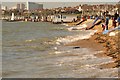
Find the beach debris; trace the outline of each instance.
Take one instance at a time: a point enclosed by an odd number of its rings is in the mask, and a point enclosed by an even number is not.
[[[72,48],[74,49],[79,49],[80,47],[79,46],[75,46],[75,47]]]

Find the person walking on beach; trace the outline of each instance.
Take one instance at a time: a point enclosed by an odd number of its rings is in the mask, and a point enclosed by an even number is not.
[[[116,23],[117,23],[115,19],[116,18],[113,18],[112,25],[115,29],[116,25]]]
[[[103,30],[102,31],[106,30],[105,20],[102,16],[101,21],[102,21],[102,25],[101,25]]]
[[[109,18],[108,14],[106,17],[105,23],[106,27],[106,30],[108,30]]]
[[[119,16],[120,15],[116,12],[114,15],[115,20],[117,20],[117,19]]]
[[[117,26],[116,24],[118,22],[116,21],[119,16],[119,14],[115,13],[113,18],[113,22],[112,23],[114,28]]]
[[[118,24],[119,27],[120,24],[120,15],[117,20]]]

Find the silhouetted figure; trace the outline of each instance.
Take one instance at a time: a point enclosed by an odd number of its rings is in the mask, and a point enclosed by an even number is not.
[[[119,14],[116,13],[114,14],[114,18],[116,21],[119,16]]]
[[[120,24],[120,15],[117,20],[118,24],[119,27]]]
[[[116,21],[119,16],[119,14],[115,13],[113,19],[113,23],[112,24],[114,28],[118,25],[116,25],[117,22]]]
[[[116,25],[116,23],[117,23],[115,19],[116,18],[113,18],[112,25],[115,29]]]
[[[106,28],[106,30],[108,30],[109,18],[107,15],[105,22]]]

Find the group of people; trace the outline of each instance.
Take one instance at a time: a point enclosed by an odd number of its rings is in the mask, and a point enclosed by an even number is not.
[[[108,12],[103,13],[102,15],[99,15],[99,16],[97,15],[95,17],[94,16],[90,18],[88,16],[87,17],[82,17],[83,22],[84,20],[86,21],[86,19],[95,19],[94,22],[91,23],[83,28],[72,28],[72,30],[80,29],[81,30],[81,29],[89,30],[95,27],[96,25],[100,25],[102,23],[102,29],[103,29],[103,32],[107,32],[107,33],[115,30],[120,30],[120,14],[118,14],[117,12],[113,15],[108,14]],[[110,29],[109,26],[110,26],[109,24],[110,24],[110,18],[112,20],[112,25],[111,26],[114,27]],[[80,24],[81,22],[79,23]],[[94,17],[94,18],[93,18]]]
[[[108,25],[109,27],[109,20],[112,19],[112,26],[115,28],[120,25],[120,14],[118,14],[117,12],[112,16],[107,14],[101,15],[103,16],[98,16],[95,21],[94,23],[93,21],[93,25],[96,21],[97,22],[98,19],[101,19],[103,30],[105,29],[108,30],[109,29]]]
[[[116,12],[113,16],[107,15],[105,16],[105,20],[106,30],[108,30],[109,20],[111,17],[112,21],[112,25],[114,28],[120,25],[120,15]]]

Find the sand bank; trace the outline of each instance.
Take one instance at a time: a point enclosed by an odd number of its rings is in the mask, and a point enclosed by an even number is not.
[[[105,64],[103,64],[99,67],[104,68],[112,68],[119,67],[119,64],[118,64],[120,60],[120,53],[119,55],[120,50],[119,48],[120,40],[119,42],[120,38],[118,35],[114,36],[111,36],[111,37],[107,34],[108,35],[103,35],[102,32],[103,31],[101,25],[100,23],[100,25],[96,25],[92,30],[97,30],[96,34],[92,36],[88,39],[80,40],[78,40],[74,42],[72,42],[68,44],[65,45],[68,46],[78,46],[84,48],[88,48],[92,49],[96,51],[103,51],[103,52],[99,54],[95,54],[95,56],[103,58],[101,57],[112,57],[112,58],[114,62]],[[94,20],[88,20],[82,23],[83,24],[88,24]],[[109,29],[112,28],[112,20],[110,20],[109,25]]]

